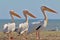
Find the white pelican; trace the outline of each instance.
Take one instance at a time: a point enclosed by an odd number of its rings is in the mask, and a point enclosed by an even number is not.
[[[22,18],[15,12],[13,11],[15,10],[11,10],[10,13],[12,19],[12,23],[5,24],[3,29],[5,33],[6,31],[8,33],[12,31],[12,33],[15,29],[15,24],[13,16],[15,16],[19,18]]]
[[[12,23],[5,24],[3,29],[5,34],[6,32],[8,34],[14,31],[15,29],[15,24],[13,16],[15,16],[19,18],[22,18],[15,12],[13,11],[15,10],[10,10],[10,15],[12,19]]]
[[[19,24],[18,33],[18,34],[22,34],[26,32],[28,29],[28,14],[30,17],[37,18],[27,10],[23,10],[23,13],[26,19],[24,23]],[[23,36],[24,36],[24,35],[23,34]]]
[[[57,12],[45,6],[42,6],[41,8],[41,12],[42,11],[44,16],[44,20],[43,21],[35,22],[34,22],[30,24],[29,23],[28,34],[31,33],[36,32],[36,39],[39,40],[40,40],[39,33],[39,31],[44,29],[47,25],[48,21],[48,18],[45,12],[46,11],[55,13]]]

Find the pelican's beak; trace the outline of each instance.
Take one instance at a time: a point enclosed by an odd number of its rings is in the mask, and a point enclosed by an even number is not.
[[[32,14],[27,10],[23,10],[23,13],[26,15],[28,15],[34,18],[35,18],[37,17]]]
[[[15,10],[10,10],[10,14],[19,18],[21,18],[21,16],[20,16],[15,12],[13,11]]]
[[[45,6],[43,6],[42,5],[41,10],[46,11],[47,11],[54,13],[58,13],[56,11],[49,8]]]

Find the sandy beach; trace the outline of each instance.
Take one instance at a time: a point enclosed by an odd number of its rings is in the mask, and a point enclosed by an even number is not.
[[[60,32],[58,31],[43,31],[41,32],[40,33],[40,39],[43,40],[60,40]],[[35,33],[31,33],[33,34],[25,35],[27,36],[27,40],[36,40],[36,36]],[[14,35],[10,35],[14,37],[14,40],[23,40],[23,36],[22,35],[18,36],[17,37],[17,33],[13,32],[15,33],[11,33]],[[7,35],[2,32],[0,32],[0,40],[8,40],[8,37],[6,36]]]

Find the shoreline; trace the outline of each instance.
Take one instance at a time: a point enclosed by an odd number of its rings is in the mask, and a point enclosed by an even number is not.
[[[60,40],[60,31],[41,31],[40,34],[41,40],[58,40],[59,39]],[[22,35],[18,36],[17,37],[17,33],[15,32],[11,34],[14,34],[10,36],[13,36],[15,40],[18,40],[19,38],[19,40],[23,38],[23,36]],[[28,39],[29,40],[35,40],[36,38],[36,37],[35,33],[34,33],[27,35]],[[0,32],[0,38],[1,40],[6,39],[7,40],[9,38],[2,32]]]

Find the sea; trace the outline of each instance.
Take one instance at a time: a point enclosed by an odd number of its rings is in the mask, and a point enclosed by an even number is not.
[[[46,28],[45,27],[46,32],[48,30],[56,30],[60,31],[60,19],[49,19],[48,22],[48,24]],[[11,19],[0,19],[0,32],[4,31],[3,30],[4,24],[11,23]],[[25,22],[25,19],[19,19],[21,20],[16,19],[14,20],[16,24],[16,27],[19,27],[19,24]],[[44,19],[29,19],[29,23],[36,22]]]

